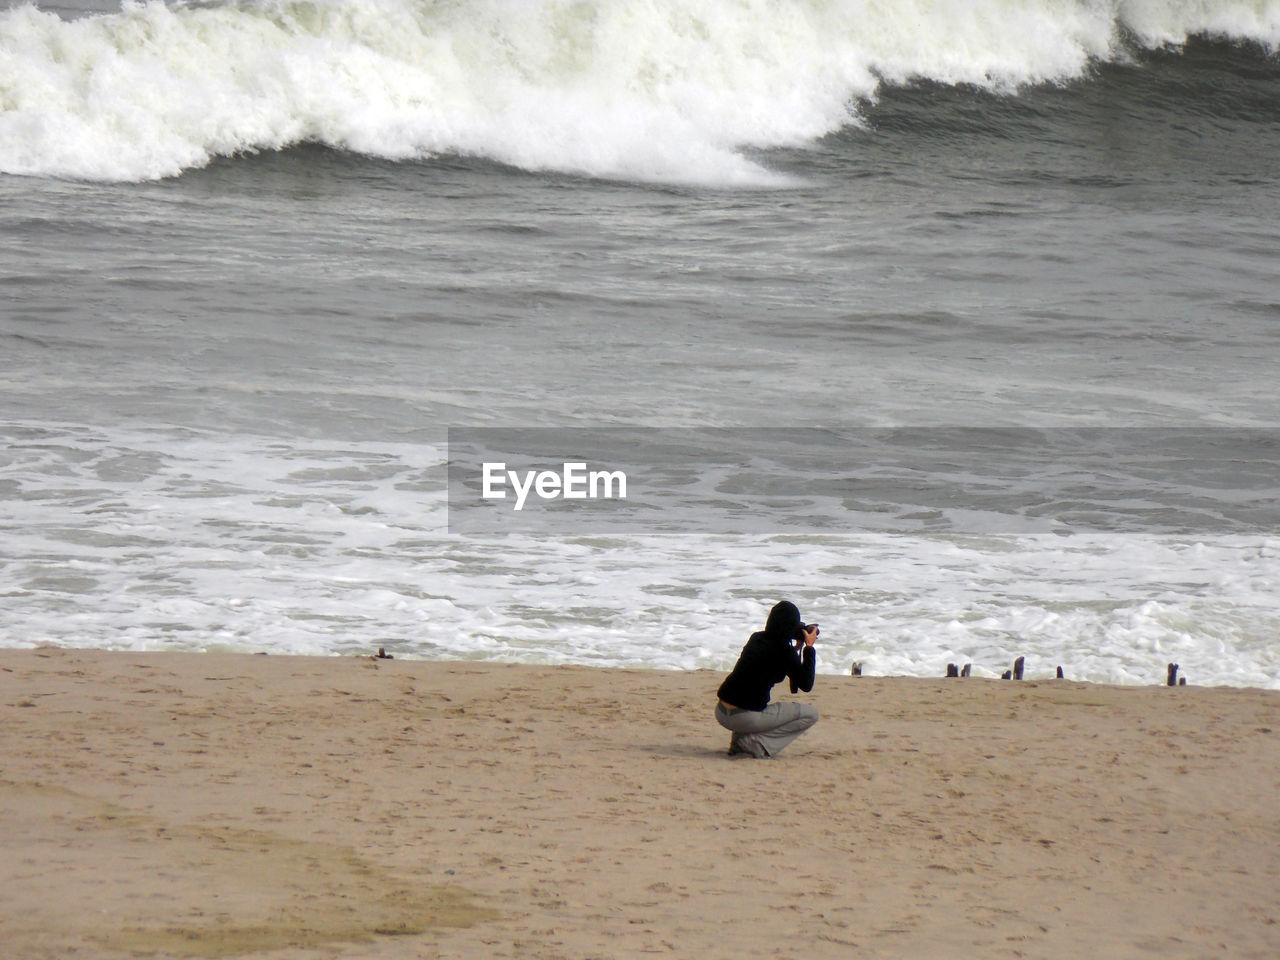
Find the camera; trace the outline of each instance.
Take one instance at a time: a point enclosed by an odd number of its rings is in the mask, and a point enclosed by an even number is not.
[[[792,639],[798,642],[804,640],[808,631],[812,630],[816,632],[815,635],[819,635],[818,623],[812,624],[801,624],[797,629]]]

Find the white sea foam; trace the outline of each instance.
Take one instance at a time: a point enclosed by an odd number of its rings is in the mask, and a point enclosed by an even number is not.
[[[1017,537],[919,537],[889,536],[472,538],[447,534],[443,448],[403,444],[280,440],[175,429],[131,430],[22,424],[8,426],[0,466],[0,530],[7,552],[0,564],[0,645],[43,643],[128,649],[228,649],[300,654],[368,653],[383,645],[400,657],[493,659],[525,662],[728,669],[748,633],[761,625],[772,601],[788,596],[822,624],[821,670],[845,674],[859,660],[868,674],[940,676],[949,662],[973,662],[976,676],[995,676],[1019,655],[1028,657],[1028,677],[1049,676],[1061,664],[1070,678],[1123,683],[1162,683],[1167,662],[1178,662],[1192,683],[1280,687],[1280,612],[1275,599],[1280,573],[1280,542],[1261,536],[1195,540],[1128,535]]]
[[[29,6],[0,13],[0,172],[128,181],[172,176],[224,154],[277,149],[307,140],[388,159],[448,153],[481,156],[523,168],[632,179],[730,184],[780,182],[743,151],[809,142],[851,123],[881,82],[923,78],[1002,89],[1079,76],[1093,60],[1115,55],[1122,32],[1150,45],[1180,43],[1191,34],[1207,33],[1280,47],[1280,3],[1270,0],[1080,2],[979,0],[793,3],[788,0],[463,0],[331,0],[210,5],[128,4],[118,13],[67,21]]]

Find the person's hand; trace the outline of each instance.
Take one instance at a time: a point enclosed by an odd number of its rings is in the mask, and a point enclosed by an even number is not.
[[[817,639],[819,632],[817,625],[813,625],[805,628],[802,633],[804,647],[812,647]]]

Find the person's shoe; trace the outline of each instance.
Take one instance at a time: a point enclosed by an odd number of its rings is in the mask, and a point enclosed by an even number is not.
[[[759,738],[754,734],[740,734],[732,738],[729,752],[729,756],[748,756],[758,759],[766,759],[770,756]]]

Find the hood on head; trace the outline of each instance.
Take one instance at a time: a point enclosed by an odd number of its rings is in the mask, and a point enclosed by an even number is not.
[[[785,639],[789,639],[794,636],[797,630],[803,623],[800,613],[796,605],[788,601],[781,601],[774,606],[769,614],[765,630],[769,636]]]

